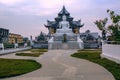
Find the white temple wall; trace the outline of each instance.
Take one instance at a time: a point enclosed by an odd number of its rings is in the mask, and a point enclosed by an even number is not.
[[[101,56],[102,58],[106,58],[116,62],[119,63],[120,63],[120,45],[110,44],[105,44],[105,42],[102,46],[102,52]]]

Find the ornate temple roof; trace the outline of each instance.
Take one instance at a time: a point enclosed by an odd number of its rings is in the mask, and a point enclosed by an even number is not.
[[[50,28],[50,27],[55,29],[59,28],[59,22],[62,21],[62,16],[65,15],[67,20],[70,24],[70,27],[73,29],[77,27],[79,28],[83,26],[85,24],[81,24],[81,20],[75,21],[73,21],[73,17],[71,17],[69,12],[68,12],[65,7],[64,5],[62,9],[58,14],[58,15],[55,19],[55,21],[51,21],[47,20],[47,25],[45,25],[45,27]]]
[[[66,15],[70,15],[70,14],[66,9],[64,5],[62,9],[58,14],[59,15],[63,15],[61,16]]]
[[[71,22],[74,26],[79,27],[85,26],[83,25],[85,24],[81,24],[81,20],[77,20],[79,21],[73,21]]]

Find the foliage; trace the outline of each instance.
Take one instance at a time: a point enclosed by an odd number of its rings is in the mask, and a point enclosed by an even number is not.
[[[102,31],[102,36],[103,40],[106,40],[106,28],[105,27],[108,20],[106,17],[104,20],[99,20],[98,22],[98,19],[95,23],[99,29],[100,30]]]
[[[41,64],[40,64],[33,60],[29,60],[17,59],[0,59],[0,63],[3,65],[0,65],[0,78],[10,77],[19,75],[27,73],[38,69],[41,67]]]
[[[108,31],[110,32],[111,30],[111,35],[114,40],[119,41],[120,41],[120,23],[119,25],[120,19],[120,15],[114,13],[116,12],[108,10],[107,11],[109,14],[112,21],[112,24],[108,26]]]
[[[6,43],[4,43],[4,48],[14,48],[14,44]]]
[[[105,31],[105,26],[108,20],[106,17],[105,19],[101,20],[96,20],[95,24],[96,24],[99,29],[103,31],[104,29]]]
[[[103,40],[105,37],[106,33],[109,33],[111,35],[111,39],[114,41],[120,41],[120,15],[114,13],[116,12],[108,10],[107,11],[107,12],[109,15],[112,22],[112,24],[108,26],[107,27],[106,29],[105,27],[108,20],[106,17],[104,20],[96,20],[95,23],[99,29],[100,30],[102,31]]]
[[[98,64],[104,67],[113,74],[116,80],[120,80],[120,64],[118,64],[114,62],[104,58],[105,59],[101,59],[100,55],[101,53],[101,51],[99,50],[81,50],[83,51],[79,50],[78,52],[71,55],[72,57],[83,58],[81,59],[86,59],[93,62]]]
[[[19,48],[20,46],[24,46],[24,43],[18,43]]]

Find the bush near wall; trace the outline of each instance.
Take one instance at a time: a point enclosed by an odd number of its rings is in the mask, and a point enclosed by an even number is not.
[[[24,46],[24,43],[18,43],[19,48],[20,47]]]
[[[14,44],[6,43],[4,43],[4,47],[5,49],[8,48],[14,48]]]

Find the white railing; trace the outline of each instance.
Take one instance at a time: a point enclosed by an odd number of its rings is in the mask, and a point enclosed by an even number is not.
[[[31,47],[25,47],[21,48],[15,48],[3,50],[0,50],[0,55],[3,54],[13,53],[19,51],[31,49]]]
[[[0,43],[0,54],[12,53],[13,52],[24,50],[31,49],[31,47],[29,47],[25,42],[24,46],[19,48],[18,44],[17,43],[13,45],[16,47],[12,48],[4,49],[4,44],[2,43]]]
[[[4,50],[4,44],[2,43],[0,43],[0,50]]]

